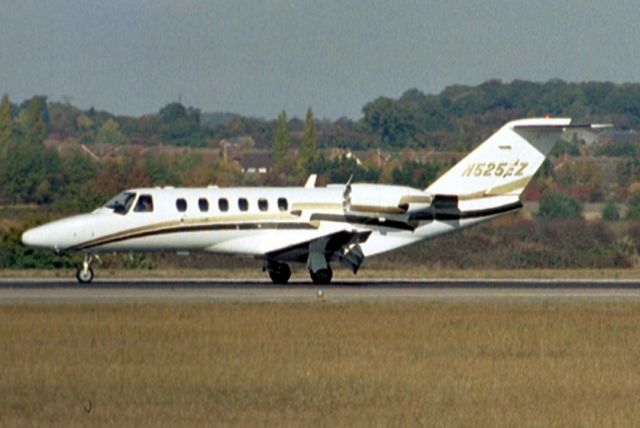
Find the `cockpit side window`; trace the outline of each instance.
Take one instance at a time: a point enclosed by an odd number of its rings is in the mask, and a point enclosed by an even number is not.
[[[105,204],[105,208],[112,209],[114,213],[124,215],[128,213],[136,197],[136,193],[128,192],[123,192],[113,198]]]
[[[134,208],[134,212],[153,212],[153,199],[151,195],[145,194],[141,194],[139,197],[137,202]]]

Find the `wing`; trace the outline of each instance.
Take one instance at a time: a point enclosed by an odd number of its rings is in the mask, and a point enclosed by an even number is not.
[[[355,274],[365,258],[360,246],[360,243],[366,242],[372,231],[365,231],[363,232],[343,230],[326,235],[269,252],[265,255],[267,259],[289,262],[306,262],[311,248],[315,251],[319,249],[323,250],[327,261],[338,261],[351,269]]]

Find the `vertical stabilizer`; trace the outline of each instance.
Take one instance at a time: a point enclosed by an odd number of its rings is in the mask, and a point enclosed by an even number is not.
[[[546,156],[568,126],[570,128],[571,118],[540,118],[538,119],[525,119],[509,122],[448,171],[426,190],[433,195],[456,195],[461,199],[472,199],[501,196],[519,196],[542,164]]]

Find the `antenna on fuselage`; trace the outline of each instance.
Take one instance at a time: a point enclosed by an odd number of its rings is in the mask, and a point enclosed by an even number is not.
[[[317,176],[317,174],[311,174],[308,178],[304,186],[306,188],[315,188],[316,184]]]

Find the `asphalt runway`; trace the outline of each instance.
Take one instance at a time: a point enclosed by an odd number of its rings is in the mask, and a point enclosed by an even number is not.
[[[57,279],[48,280],[34,279],[0,279],[0,305],[27,303],[132,303],[155,302],[207,302],[230,301],[236,302],[383,301],[472,301],[625,301],[640,302],[640,280],[518,280],[502,279],[498,280],[464,279],[395,280],[391,279],[337,281],[327,286],[317,286],[307,282],[293,282],[285,286],[272,284],[265,280],[190,279],[186,280],[151,280],[137,279],[97,280],[89,285],[81,285],[74,281]]]

